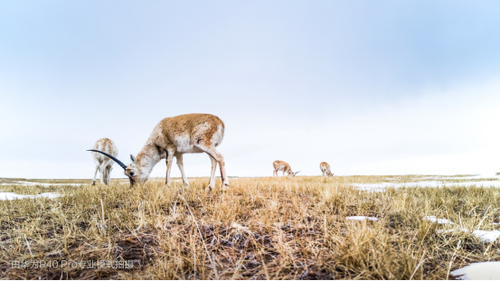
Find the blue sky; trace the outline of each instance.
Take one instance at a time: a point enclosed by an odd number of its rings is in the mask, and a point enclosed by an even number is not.
[[[0,177],[57,178],[91,178],[95,167],[87,150],[99,138],[108,137],[114,140],[120,151],[119,158],[128,163],[128,155],[138,153],[153,128],[162,118],[186,113],[203,112],[218,115],[226,124],[226,135],[219,149],[225,157],[228,174],[242,176],[272,176],[272,162],[277,159],[289,162],[293,169],[308,175],[318,175],[320,161],[329,161],[335,174],[488,173],[500,171],[499,151],[495,142],[498,137],[495,126],[500,114],[500,51],[500,3],[493,1],[140,1],[0,1]],[[185,155],[185,166],[188,176],[208,176],[210,163],[206,155]],[[161,161],[153,171],[152,176],[164,176],[165,164]],[[122,172],[115,166],[112,177],[123,177]],[[180,174],[174,165],[173,177]]]

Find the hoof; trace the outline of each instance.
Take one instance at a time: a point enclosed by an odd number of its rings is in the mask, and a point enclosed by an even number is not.
[[[96,182],[94,181],[93,181],[92,184],[94,187]]]
[[[208,192],[212,191],[213,187],[209,185],[208,187],[207,185],[206,191]]]
[[[230,186],[229,182],[227,181],[223,183],[223,186]]]

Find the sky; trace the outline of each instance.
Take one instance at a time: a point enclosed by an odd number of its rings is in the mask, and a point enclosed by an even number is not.
[[[89,150],[98,138],[108,137],[117,144],[120,159],[127,164],[142,148],[155,125],[164,118],[189,113],[210,113],[221,117],[226,127],[224,139],[217,149],[225,156],[226,170],[230,176],[272,176],[273,160],[284,160],[303,175],[320,175],[319,162],[328,161],[335,175],[456,174],[493,173],[500,171],[500,131],[496,125],[500,118],[500,1],[292,1],[10,1],[0,0],[0,177],[45,178],[92,178],[95,167]],[[210,160],[206,154],[189,154],[184,156],[185,171],[189,177],[210,176]],[[160,161],[151,173],[151,177],[165,177],[165,161]],[[126,177],[116,164],[111,177]],[[181,176],[175,164],[171,176]]]

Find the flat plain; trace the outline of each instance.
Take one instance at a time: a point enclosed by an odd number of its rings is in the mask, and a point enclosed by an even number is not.
[[[499,177],[412,175],[402,176],[335,176],[329,179],[318,176],[244,178],[230,178],[231,185],[224,193],[220,188],[220,179],[212,192],[206,192],[207,178],[191,178],[189,188],[177,181],[167,188],[161,179],[154,179],[143,185],[129,187],[126,179],[113,180],[109,186],[90,184],[91,180],[46,180],[0,179],[0,190],[14,194],[31,195],[54,193],[60,197],[33,197],[0,201],[0,225],[1,229],[0,274],[1,279],[283,279],[454,279],[450,272],[473,263],[500,260],[500,247],[495,235],[500,228],[500,190],[496,187]],[[429,186],[417,183],[430,182]]]

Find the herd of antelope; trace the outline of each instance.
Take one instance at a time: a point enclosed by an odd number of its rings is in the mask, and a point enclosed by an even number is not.
[[[131,163],[127,166],[117,159],[118,151],[115,144],[109,138],[102,138],[97,141],[92,149],[86,151],[92,151],[96,167],[92,184],[95,185],[97,173],[100,170],[100,180],[102,184],[109,184],[113,161],[122,167],[132,186],[136,183],[143,183],[147,181],[154,166],[162,159],[166,159],[166,186],[171,185],[170,174],[172,163],[174,156],[181,173],[184,185],[189,186],[188,180],[184,172],[183,159],[183,153],[207,153],[211,161],[211,174],[207,190],[212,190],[215,186],[215,173],[218,164],[220,170],[223,190],[230,185],[226,173],[223,155],[215,149],[222,142],[225,127],[223,121],[216,116],[209,114],[186,114],[173,117],[164,118],[156,126],[140,152],[136,156],[130,155]],[[293,177],[299,172],[293,172],[289,164],[283,161],[278,160],[273,162],[274,171],[272,176],[278,176],[279,171],[283,171],[283,176]],[[320,166],[323,176],[333,177],[328,163],[322,162]]]

